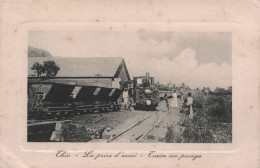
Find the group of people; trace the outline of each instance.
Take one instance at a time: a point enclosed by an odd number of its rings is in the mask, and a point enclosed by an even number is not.
[[[173,92],[169,97],[165,92],[164,98],[166,105],[167,109],[170,110],[172,108],[177,108],[177,110],[179,106],[178,101],[178,95],[176,91],[177,90],[173,90]],[[184,103],[183,103],[181,111],[182,111],[186,114],[184,115],[191,117],[189,118],[193,118],[193,107],[192,109],[193,103],[193,99],[191,95],[191,93],[188,93],[187,97],[184,98]]]

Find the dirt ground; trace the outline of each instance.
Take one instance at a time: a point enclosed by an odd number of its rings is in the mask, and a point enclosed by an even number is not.
[[[134,123],[134,122],[139,120],[150,114],[152,112],[142,111],[138,111],[132,110],[134,111],[122,111],[105,113],[91,114],[82,115],[73,117],[72,119],[72,123],[80,124],[90,128],[96,128],[94,129],[105,128],[103,127],[109,128],[112,130],[119,127],[124,125],[125,126]],[[93,119],[100,116],[104,117],[103,118],[95,123],[93,123]]]
[[[130,125],[139,121],[152,113],[153,112],[141,111],[137,111],[133,110],[135,111],[124,111],[104,113],[93,114],[89,114],[77,116],[72,117],[70,123],[65,125],[63,131],[64,141],[67,142],[105,142],[105,144],[110,136],[111,135],[103,136],[105,131],[112,133],[111,136],[115,136],[118,132],[113,132],[116,130],[124,129]],[[96,118],[101,118],[102,115],[102,119],[96,122],[94,122]]]
[[[142,111],[138,110],[113,112],[92,114],[88,114],[77,116],[71,118],[72,122],[70,123],[82,127],[97,130],[106,130],[100,138],[105,139],[110,139],[114,137],[123,131],[132,126],[136,123],[148,116],[151,116],[145,120],[141,123],[123,134],[121,137],[116,139],[112,142],[140,142],[135,140],[139,138],[150,129],[152,128],[155,123],[157,123],[156,127],[153,128],[141,142],[163,142],[167,129],[168,125],[176,123],[180,120],[180,114],[178,108],[167,110],[165,101],[162,101],[157,108],[157,111]],[[86,140],[80,140],[80,137],[83,136],[85,128],[84,130],[78,132],[79,135],[76,135],[78,140],[83,141],[87,140],[89,138],[83,138]],[[100,118],[103,117],[100,121],[94,122],[96,118]],[[179,101],[180,107],[183,102]]]

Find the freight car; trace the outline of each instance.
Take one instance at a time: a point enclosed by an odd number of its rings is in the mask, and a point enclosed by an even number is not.
[[[79,114],[98,112],[115,111],[120,110],[121,105],[117,103],[117,100],[121,94],[123,90],[116,88],[110,88],[94,86],[83,85],[79,85],[75,82],[57,82],[53,81],[47,81],[28,82],[28,119],[35,118],[41,119],[50,118],[60,119]]]
[[[154,86],[154,78],[152,77],[150,77],[149,73],[146,73],[146,76],[134,77],[133,86],[133,94],[134,104],[134,109],[139,110],[155,110],[160,100],[159,92],[157,88],[155,87]]]

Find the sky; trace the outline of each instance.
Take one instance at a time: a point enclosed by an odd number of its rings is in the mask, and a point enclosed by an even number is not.
[[[192,88],[196,88],[209,87],[214,90],[217,86],[226,88],[232,85],[232,34],[228,32],[151,32],[141,31],[137,32],[109,31],[105,31],[97,32],[93,31],[85,32],[77,32],[69,31],[65,32],[57,31],[30,31],[29,36],[28,45],[37,48],[49,51],[53,56],[66,57],[123,57],[131,77],[144,75],[146,72],[155,77],[155,81],[165,84],[171,82],[178,85],[183,82]]]

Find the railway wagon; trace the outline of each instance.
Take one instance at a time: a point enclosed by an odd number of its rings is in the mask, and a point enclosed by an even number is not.
[[[75,82],[65,82],[61,83],[57,82],[48,82],[41,81],[37,82],[28,82],[28,118],[64,118],[75,115],[80,114],[98,112],[115,111],[120,110],[120,104],[117,103],[117,100],[121,94],[123,90],[116,88],[112,88],[93,86],[79,85]]]

